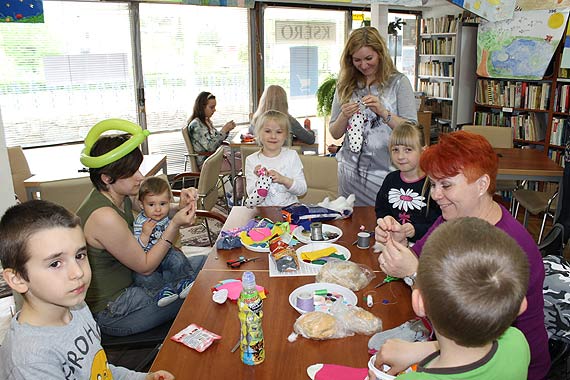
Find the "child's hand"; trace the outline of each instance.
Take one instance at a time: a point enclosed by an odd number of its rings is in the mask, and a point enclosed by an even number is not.
[[[149,236],[150,236],[157,222],[151,219],[148,219],[147,221],[143,223],[142,230],[142,234]]]
[[[228,133],[236,127],[236,123],[232,120],[228,122],[222,127],[222,132],[227,133]]]
[[[148,373],[146,377],[146,380],[173,380],[175,379],[174,375],[173,375],[167,371],[163,370],[159,370],[159,371]]]
[[[374,373],[369,369],[368,374],[368,375],[367,379],[370,380],[377,380],[377,379]]]
[[[261,175],[260,174],[261,168],[262,170],[262,165],[260,164],[256,166],[255,167],[253,171],[253,173],[257,176]]]
[[[274,170],[268,170],[268,176],[270,176],[271,177],[273,182],[276,183],[284,185],[288,190],[292,186],[293,182],[294,181],[290,178],[282,175],[278,172]]]
[[[414,226],[410,223],[406,223],[402,226],[406,237],[409,238],[413,237],[415,234],[415,230]]]
[[[397,221],[391,216],[385,216],[387,217],[377,219],[377,226],[375,229],[375,240],[382,244],[386,245],[389,237],[396,241],[403,244],[406,240],[406,232],[401,224]]]

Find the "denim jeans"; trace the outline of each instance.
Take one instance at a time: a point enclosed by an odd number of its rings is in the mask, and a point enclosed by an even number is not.
[[[149,295],[145,289],[133,284],[129,287],[115,300],[109,303],[104,310],[93,315],[103,333],[114,336],[126,336],[149,330],[175,318],[184,300],[180,299],[164,307],[159,307],[155,299],[154,295]],[[207,256],[203,255],[191,256],[188,260],[196,276],[203,266]]]
[[[161,263],[153,273],[149,275],[142,275],[135,272],[133,275],[134,285],[143,288],[149,296],[156,296],[157,293],[166,286],[176,289],[177,285],[181,280],[188,279],[193,282],[198,273],[185,255],[180,251],[171,247]]]

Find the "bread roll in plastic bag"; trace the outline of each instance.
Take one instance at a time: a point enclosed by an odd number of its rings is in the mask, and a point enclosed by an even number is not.
[[[324,282],[337,284],[355,291],[361,290],[369,284],[376,276],[372,270],[372,269],[364,265],[355,263],[350,261],[336,260],[332,260],[323,265],[316,277],[316,282]]]

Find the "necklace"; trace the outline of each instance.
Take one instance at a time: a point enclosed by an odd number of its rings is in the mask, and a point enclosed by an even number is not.
[[[488,222],[493,225],[494,225],[501,219],[497,217],[496,212],[498,204],[494,201],[492,199],[490,205],[486,211],[486,213],[480,218]]]
[[[123,202],[124,201],[118,201],[114,198],[112,194],[108,192],[104,192],[103,195],[107,198],[118,208],[122,210]]]

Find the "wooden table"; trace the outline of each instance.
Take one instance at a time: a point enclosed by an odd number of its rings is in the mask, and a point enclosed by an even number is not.
[[[288,299],[290,292],[302,285],[314,282],[314,277],[306,277],[270,278],[268,272],[260,271],[255,272],[257,283],[265,287],[270,293],[264,303],[263,310],[264,314],[263,321],[266,355],[265,362],[257,366],[248,366],[241,362],[239,348],[235,353],[230,352],[239,338],[239,324],[237,305],[229,301],[222,305],[215,304],[211,298],[211,289],[219,280],[241,277],[242,271],[215,271],[203,269],[200,273],[171,328],[168,338],[193,322],[223,337],[205,351],[201,353],[168,339],[164,343],[150,370],[164,369],[173,373],[178,380],[195,379],[307,379],[306,368],[314,363],[331,363],[355,367],[366,367],[369,356],[367,352],[367,343],[370,336],[357,335],[340,339],[320,341],[306,339],[300,336],[293,344],[286,339],[293,330],[293,325],[299,314],[290,305]],[[370,311],[382,318],[384,329],[390,329],[414,317],[410,302],[410,288],[401,282],[394,282],[377,289],[372,289],[375,302]],[[362,298],[377,282],[373,281],[367,288],[356,293],[359,299],[358,304],[366,309]],[[383,304],[382,299],[389,300],[388,304]]]
[[[83,167],[79,161],[79,155],[71,157],[69,157],[70,164],[64,167],[52,167],[48,173],[48,171],[36,174],[24,181],[28,200],[35,199],[35,195],[39,192],[39,187],[41,183],[49,182],[53,181],[85,177],[89,176],[89,172],[77,171]],[[161,171],[165,174],[167,174],[167,156],[162,154],[154,154],[152,155],[144,155],[143,161],[139,170],[145,176],[154,175]]]
[[[375,271],[379,271],[378,254],[373,253],[372,248],[366,249],[360,249],[353,243],[356,241],[360,226],[363,225],[367,231],[373,231],[376,224],[375,212],[373,207],[355,207],[352,216],[347,219],[324,222],[339,227],[344,233],[336,243],[349,249],[351,253],[351,261],[367,265]],[[268,254],[254,252],[243,247],[239,249],[225,250],[217,250],[210,254],[204,266],[205,269],[212,270],[228,270],[227,261],[231,259],[235,259],[240,256],[251,257],[262,257],[255,261],[242,264],[241,270],[268,270]],[[244,206],[234,206],[232,209],[222,230],[226,231],[238,227],[244,226],[248,221],[256,216],[260,216],[265,217],[273,221],[282,221],[281,208],[277,207],[261,207],[249,209]],[[297,249],[304,244],[300,243],[293,248]],[[370,243],[373,244],[373,236]]]
[[[563,168],[549,158],[541,151],[534,149],[504,148],[494,148],[495,152],[499,155],[499,166],[497,179],[502,180],[515,180],[520,181],[524,180],[537,181],[554,182],[558,183],[559,199],[562,199]],[[561,206],[562,202],[558,202],[555,221],[561,210]]]

